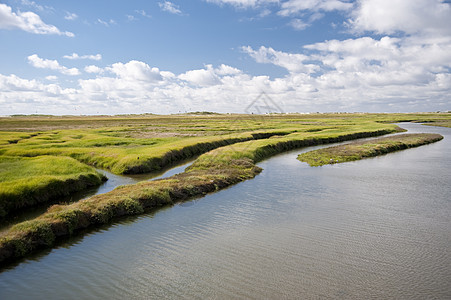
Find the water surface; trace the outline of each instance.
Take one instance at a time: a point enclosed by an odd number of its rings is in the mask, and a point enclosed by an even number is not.
[[[410,124],[400,125],[412,132],[432,132],[441,134],[446,138],[436,143],[365,160],[320,167],[311,167],[296,160],[297,155],[308,148],[276,156],[259,164],[265,170],[255,178],[214,194],[139,217],[134,217],[96,231],[3,271],[0,275],[0,299],[144,299],[203,298],[266,299],[320,298],[329,299],[451,299],[451,293],[451,170],[451,129]]]

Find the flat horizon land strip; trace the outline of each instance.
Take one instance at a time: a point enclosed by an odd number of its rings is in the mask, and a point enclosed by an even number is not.
[[[299,114],[259,116],[243,115],[201,115],[156,116],[151,115],[139,116],[61,117],[41,116],[0,118],[0,156],[41,158],[43,154],[61,157],[71,157],[85,163],[122,173],[128,170],[148,172],[150,164],[157,169],[176,161],[204,153],[185,172],[166,179],[119,187],[108,193],[96,196],[68,205],[55,205],[39,217],[16,225],[0,235],[0,264],[7,264],[18,258],[24,257],[41,249],[51,247],[66,237],[78,234],[84,228],[92,228],[109,223],[122,216],[139,214],[167,205],[201,196],[254,177],[262,170],[254,164],[263,159],[284,151],[301,147],[381,135],[399,131],[399,127],[389,123],[405,121],[428,122],[441,122],[451,119],[451,114],[321,114],[303,115]],[[160,163],[148,164],[156,157]]]
[[[373,139],[369,141],[355,142],[337,146],[320,149],[311,151],[298,155],[297,159],[307,163],[311,166],[320,166],[328,164],[333,164],[359,160],[361,159],[373,157],[396,151],[402,150],[428,144],[442,140],[444,138],[439,134],[434,134],[425,133],[421,134],[405,134],[382,138]]]

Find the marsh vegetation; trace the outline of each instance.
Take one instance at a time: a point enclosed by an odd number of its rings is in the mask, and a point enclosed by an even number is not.
[[[373,157],[396,151],[402,150],[432,143],[443,139],[443,136],[436,134],[425,134],[405,134],[382,138],[373,139],[369,141],[354,142],[342,145],[315,150],[300,154],[297,159],[304,162],[306,162],[311,166],[320,166],[330,164],[340,163],[358,160],[365,158]]]
[[[44,214],[34,219],[17,224],[0,236],[0,264],[25,256],[42,248],[53,246],[62,238],[75,234],[81,229],[108,223],[124,215],[134,215],[206,194],[254,177],[261,171],[256,163],[277,153],[306,146],[330,143],[399,132],[400,128],[390,123],[404,121],[429,122],[444,122],[450,118],[450,114],[360,114],[264,115],[201,115],[86,117],[16,117],[0,119],[0,157],[3,163],[1,183],[11,188],[2,188],[0,192],[14,194],[17,200],[10,198],[9,205],[19,209],[24,202],[31,205],[72,192],[72,187],[86,187],[86,176],[93,180],[88,184],[97,184],[103,179],[92,167],[102,168],[118,174],[144,173],[160,169],[178,161],[202,154],[185,172],[165,179],[119,187],[112,191],[70,204],[53,205]],[[9,184],[15,177],[28,182],[27,188]],[[37,176],[52,176],[47,186],[42,184],[43,180],[32,180]],[[66,187],[62,182],[70,182]]]

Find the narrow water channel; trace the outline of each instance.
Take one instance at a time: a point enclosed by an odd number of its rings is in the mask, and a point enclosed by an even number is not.
[[[313,148],[305,148],[276,156],[258,164],[265,170],[255,178],[202,198],[164,209],[156,213],[131,218],[100,229],[0,272],[0,299],[171,299],[175,298],[292,299],[451,299],[451,159],[451,129],[407,123],[399,125],[411,132],[432,132],[441,134],[446,138],[436,143],[365,160],[313,168],[296,160],[296,155]]]

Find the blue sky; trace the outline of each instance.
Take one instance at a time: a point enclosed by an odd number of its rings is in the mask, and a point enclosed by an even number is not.
[[[329,112],[333,111],[404,112],[451,110],[451,1],[431,0],[272,0],[112,1],[62,1],[0,0],[0,115],[41,113],[66,114],[177,113],[191,111],[241,112],[264,91],[283,112]]]

